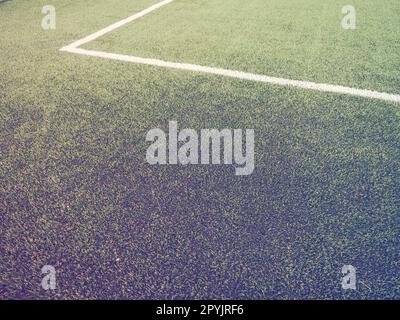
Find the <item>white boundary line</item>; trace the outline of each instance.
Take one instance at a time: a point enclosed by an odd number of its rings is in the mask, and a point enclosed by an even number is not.
[[[92,34],[82,39],[76,41],[69,45],[59,50],[64,51],[69,51],[69,49],[76,48],[94,40],[101,36],[102,36],[122,26],[140,18],[159,8],[168,4],[175,0],[164,0],[144,10],[129,17],[111,25]]]
[[[140,18],[148,14],[153,11],[173,2],[175,0],[164,0],[140,12],[98,31],[86,37],[76,41],[60,49],[62,51],[89,56],[98,57],[128,62],[155,66],[176,69],[206,73],[218,75],[245,80],[267,83],[284,86],[288,86],[324,92],[343,94],[400,103],[400,95],[361,89],[329,84],[317,83],[307,81],[295,80],[273,77],[259,74],[255,74],[239,71],[191,64],[171,62],[155,59],[151,59],[133,56],[90,50],[82,49],[78,47],[94,40],[124,25]]]

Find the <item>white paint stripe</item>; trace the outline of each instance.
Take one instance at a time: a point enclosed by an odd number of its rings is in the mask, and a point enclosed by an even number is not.
[[[400,102],[400,95],[391,94],[380,92],[335,85],[318,83],[280,78],[257,74],[248,73],[240,71],[216,68],[192,64],[171,62],[155,59],[150,59],[126,55],[110,53],[106,52],[89,50],[77,48],[71,48],[64,50],[72,53],[109,59],[135,63],[183,70],[213,74],[245,80],[267,83],[284,86],[289,86],[319,91],[324,92],[344,94],[394,102]]]
[[[202,66],[193,64],[171,62],[155,59],[151,59],[111,53],[77,48],[80,46],[96,39],[114,30],[170,3],[175,0],[164,0],[144,10],[118,22],[60,49],[62,51],[89,56],[99,57],[104,58],[135,63],[183,70],[213,74],[245,80],[268,83],[277,85],[294,87],[325,92],[343,94],[400,103],[400,95],[361,89],[329,84],[317,83],[306,81],[286,79],[257,74],[254,74],[240,71]]]
[[[111,25],[92,34],[82,39],[76,41],[65,47],[59,50],[64,51],[69,51],[66,49],[76,48],[94,40],[122,26],[140,18],[159,8],[168,4],[175,0],[164,0],[144,10],[129,17]]]

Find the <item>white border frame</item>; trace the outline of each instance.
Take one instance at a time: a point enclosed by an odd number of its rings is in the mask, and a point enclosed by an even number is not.
[[[332,93],[343,94],[387,101],[400,103],[400,95],[386,93],[336,85],[289,79],[273,77],[259,74],[255,74],[234,70],[224,69],[191,64],[172,62],[155,59],[151,59],[133,56],[84,49],[78,48],[114,30],[123,26],[175,1],[176,0],[165,0],[155,4],[144,10],[85,37],[70,44],[60,49],[61,51],[89,56],[98,57],[128,62],[148,65],[176,69],[205,73],[224,76],[234,78],[251,81],[267,83],[283,86],[287,86]]]

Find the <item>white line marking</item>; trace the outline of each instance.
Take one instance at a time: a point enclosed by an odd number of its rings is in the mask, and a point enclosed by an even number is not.
[[[240,71],[218,68],[204,66],[192,64],[171,62],[155,59],[151,59],[126,55],[90,50],[82,49],[78,47],[91,41],[130,22],[140,18],[149,13],[157,9],[174,1],[175,0],[164,0],[140,12],[103,29],[60,49],[62,51],[89,56],[104,58],[128,62],[168,68],[213,74],[245,80],[267,83],[284,86],[288,86],[324,92],[343,94],[400,103],[400,95],[342,86],[329,84],[317,83],[307,81],[295,80],[273,77],[265,75],[248,73]]]
[[[206,73],[247,80],[268,83],[284,86],[289,86],[326,92],[345,94],[375,99],[379,99],[389,101],[400,102],[400,95],[396,95],[367,90],[353,88],[328,84],[323,84],[305,81],[293,80],[249,73],[238,71],[191,64],[170,62],[156,59],[150,59],[126,55],[110,53],[101,51],[96,51],[77,48],[72,48],[67,50],[69,52],[84,55],[110,59],[141,64],[184,70]]]
[[[67,51],[71,48],[76,48],[94,40],[122,26],[140,18],[163,6],[164,6],[174,1],[175,0],[164,0],[148,8],[129,17],[113,24],[90,35],[86,37],[76,41],[65,47],[59,50],[63,51]]]

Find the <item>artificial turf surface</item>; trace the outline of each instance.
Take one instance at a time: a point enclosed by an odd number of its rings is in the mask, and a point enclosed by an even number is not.
[[[13,1],[0,4],[0,211],[0,298],[71,298],[198,299],[399,298],[400,104],[237,80],[217,76],[145,66],[59,52],[59,48],[154,4],[151,0],[134,1],[122,0],[53,1],[57,14],[57,30],[48,32],[41,29],[41,9],[47,1]],[[339,84],[399,93],[399,5],[394,1],[353,1],[359,9],[359,30],[345,32],[339,28],[343,1],[330,1],[320,5],[317,1],[251,1],[239,5],[238,1],[177,1],[170,5],[88,44],[85,48],[222,67],[299,79]],[[256,167],[252,176],[237,177],[230,166],[151,166],[146,163],[146,132],[157,127],[166,128],[170,120],[176,120],[181,128],[254,128],[256,133]],[[346,263],[357,267],[359,283],[356,292],[341,289],[341,269]],[[57,290],[45,292],[40,286],[42,265],[52,264],[57,269]]]

